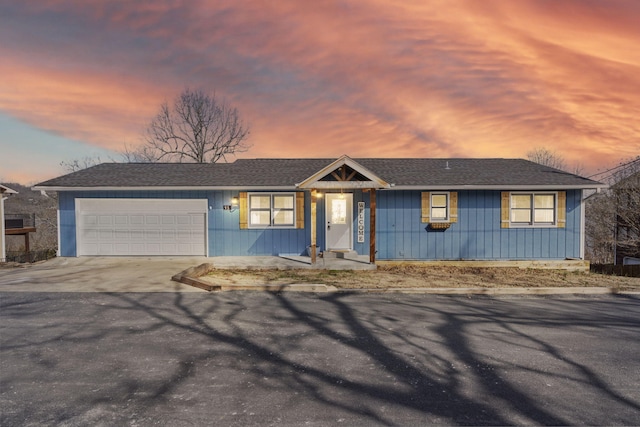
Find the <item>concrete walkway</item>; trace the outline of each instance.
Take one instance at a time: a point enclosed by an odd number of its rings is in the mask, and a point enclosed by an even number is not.
[[[227,269],[231,268],[240,269],[279,269],[283,270],[292,269],[315,269],[338,270],[376,270],[376,264],[369,264],[369,256],[359,256],[352,259],[338,258],[322,258],[318,257],[315,265],[311,264],[311,257],[301,256],[253,256],[249,257],[227,256],[207,258],[207,262],[212,264],[215,268],[222,269]]]

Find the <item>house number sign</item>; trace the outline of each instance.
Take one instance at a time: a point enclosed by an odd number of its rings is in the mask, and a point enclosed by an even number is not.
[[[358,202],[357,230],[357,243],[365,243],[365,202]]]

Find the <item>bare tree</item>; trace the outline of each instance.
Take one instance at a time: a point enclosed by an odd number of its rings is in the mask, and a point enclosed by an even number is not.
[[[133,147],[126,144],[125,143],[124,150],[120,152],[121,158],[124,163],[153,163],[158,161],[158,154],[152,149],[154,148],[145,144],[137,147]]]
[[[529,151],[526,155],[528,160],[557,169],[566,171],[580,176],[584,171],[584,166],[579,162],[575,163],[573,167],[570,168],[563,157],[558,153],[545,147],[539,147]]]
[[[527,152],[526,156],[529,160],[534,162],[557,169],[564,170],[566,169],[566,163],[564,159],[560,154],[545,147],[539,147]]]
[[[249,129],[241,119],[237,109],[228,105],[225,100],[219,100],[215,94],[208,94],[200,90],[185,89],[174,101],[171,106],[166,102],[161,105],[160,111],[154,118],[149,125],[146,132],[146,144],[139,153],[143,159],[154,159],[158,161],[167,161],[207,163],[214,163],[222,160],[226,160],[226,156],[246,151],[249,147],[245,142],[249,134]]]
[[[624,162],[614,168],[597,175],[598,179],[610,184],[610,188],[587,199],[586,208],[586,244],[587,256],[592,262],[601,263],[608,263],[621,262],[624,256],[640,257],[640,156],[630,161]]]
[[[615,208],[610,202],[607,192],[594,194],[587,198],[585,206],[585,257],[593,263],[602,264],[610,264],[614,262],[615,248]]]
[[[612,187],[609,195],[610,203],[615,207],[615,229],[616,263],[620,263],[625,256],[640,258],[640,157],[628,167],[619,171],[614,176],[616,182]]]
[[[69,173],[75,172],[84,169],[97,165],[102,163],[100,156],[86,156],[80,159],[75,159],[68,161],[63,161],[59,164],[63,167],[63,169]]]

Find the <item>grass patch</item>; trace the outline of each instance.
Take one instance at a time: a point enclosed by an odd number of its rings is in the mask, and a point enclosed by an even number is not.
[[[560,270],[523,269],[507,267],[472,267],[420,266],[402,265],[400,266],[382,266],[377,270],[328,270],[294,269],[285,270],[271,269],[224,269],[214,270],[204,278],[212,283],[223,284],[241,284],[260,285],[305,283],[324,284],[346,289],[356,289],[371,288],[376,289],[418,287],[487,287],[612,287],[624,290],[640,290],[640,279]]]

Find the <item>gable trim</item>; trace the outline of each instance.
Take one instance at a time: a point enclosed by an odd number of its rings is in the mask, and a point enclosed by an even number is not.
[[[302,189],[350,189],[373,188],[379,189],[390,188],[392,185],[381,178],[368,169],[363,166],[346,155],[344,155],[339,158],[325,167],[315,173],[300,183],[296,184],[296,187]],[[340,181],[321,181],[322,178],[332,174],[339,168],[346,165],[369,180],[353,181],[348,180]]]

